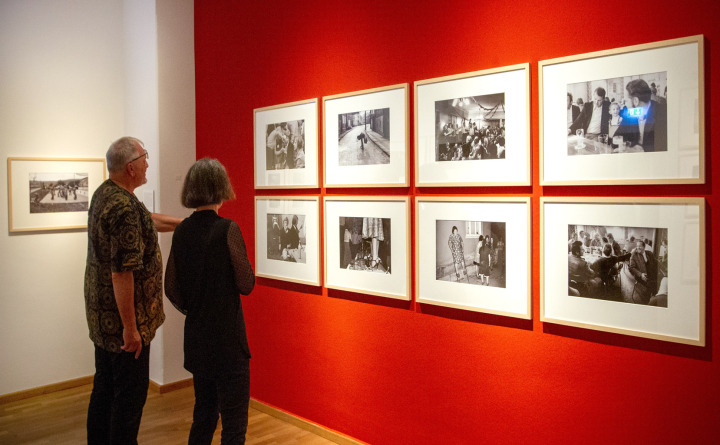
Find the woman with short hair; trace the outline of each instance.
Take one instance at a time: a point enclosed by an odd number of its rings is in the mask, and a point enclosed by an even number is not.
[[[180,198],[184,207],[197,209],[194,213],[179,224],[175,230],[166,272],[165,291],[172,304],[186,316],[184,332],[184,367],[194,375],[195,403],[189,444],[210,444],[217,425],[218,417],[222,415],[222,429],[221,440],[223,444],[244,444],[247,427],[250,383],[249,366],[250,356],[240,295],[248,295],[254,287],[255,276],[247,256],[246,248],[239,226],[233,221],[219,216],[218,211],[224,201],[234,199],[235,195],[224,167],[215,159],[204,158],[197,161],[187,173]]]

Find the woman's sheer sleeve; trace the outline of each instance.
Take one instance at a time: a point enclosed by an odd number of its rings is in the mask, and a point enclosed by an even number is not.
[[[247,295],[253,290],[255,282],[255,276],[247,255],[246,246],[241,232],[236,222],[231,222],[228,232],[227,239],[232,264],[234,270],[236,286],[242,295]]]

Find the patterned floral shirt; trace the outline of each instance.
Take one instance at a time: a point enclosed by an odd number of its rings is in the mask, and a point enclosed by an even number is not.
[[[87,320],[91,339],[99,348],[119,353],[123,342],[123,327],[114,294],[111,273],[132,271],[134,280],[134,298],[137,327],[144,345],[148,345],[165,318],[162,293],[162,261],[157,232],[152,221],[151,214],[135,196],[110,180],[105,180],[94,193],[88,215],[88,248],[84,286]]]

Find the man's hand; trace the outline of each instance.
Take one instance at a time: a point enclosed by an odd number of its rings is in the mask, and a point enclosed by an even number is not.
[[[124,327],[123,332],[123,345],[121,349],[126,352],[135,352],[135,359],[138,358],[142,350],[143,345],[141,336],[136,328],[129,329]]]
[[[128,352],[135,352],[135,358],[138,358],[142,349],[142,340],[137,328],[135,312],[133,271],[126,271],[124,272],[113,272],[112,277],[113,289],[119,313],[123,327],[123,343],[122,350]]]

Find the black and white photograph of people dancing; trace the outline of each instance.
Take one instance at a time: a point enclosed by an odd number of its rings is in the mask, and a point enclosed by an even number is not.
[[[304,120],[290,121],[267,125],[266,130],[266,170],[300,169],[305,167],[305,133]]]
[[[435,135],[436,161],[488,160],[505,158],[505,93],[498,93],[485,95],[464,97],[438,101],[435,102]]]

